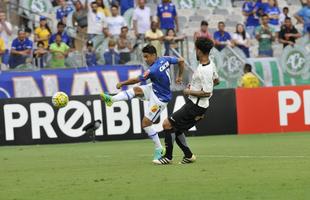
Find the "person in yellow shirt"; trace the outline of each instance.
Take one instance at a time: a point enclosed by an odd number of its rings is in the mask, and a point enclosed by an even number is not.
[[[162,44],[164,36],[163,32],[158,28],[158,22],[154,21],[152,22],[151,23],[151,30],[148,30],[145,34],[145,39],[148,43],[152,45],[156,48],[157,54],[159,57],[163,55],[162,52]]]
[[[49,45],[49,42],[48,42],[51,35],[51,31],[47,24],[47,22],[46,17],[42,16],[40,18],[40,26],[35,29],[35,42],[37,42],[42,41],[44,44],[44,48],[47,49]]]
[[[6,49],[4,40],[0,37],[0,70],[1,68],[2,60],[2,56],[5,52]]]
[[[256,88],[260,87],[260,83],[258,78],[252,73],[252,66],[249,64],[245,64],[244,69],[244,74],[239,81],[238,85],[239,87],[248,88]]]
[[[106,17],[110,17],[111,16],[111,12],[110,12],[109,8],[104,5],[104,1],[102,0],[96,0],[96,2],[98,6],[98,12],[102,12]]]

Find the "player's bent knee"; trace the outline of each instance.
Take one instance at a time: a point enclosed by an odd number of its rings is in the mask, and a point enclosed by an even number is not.
[[[165,119],[163,123],[163,128],[164,130],[168,130],[172,129],[172,126],[169,120],[167,119]]]
[[[152,121],[145,117],[144,117],[142,121],[142,128],[144,128],[152,125],[154,123]]]

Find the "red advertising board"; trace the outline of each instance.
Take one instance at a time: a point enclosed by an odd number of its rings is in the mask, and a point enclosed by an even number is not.
[[[245,134],[267,133],[286,132],[310,132],[310,85],[303,86],[277,87],[250,89],[242,89],[240,88],[236,90],[237,113],[238,123],[238,134]]]

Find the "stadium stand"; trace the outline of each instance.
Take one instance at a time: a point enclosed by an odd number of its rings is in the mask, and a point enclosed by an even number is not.
[[[180,30],[178,35],[185,35],[188,45],[182,45],[183,47],[188,46],[188,49],[182,49],[183,53],[187,54],[189,50],[193,48],[194,43],[193,39],[193,35],[195,31],[199,30],[200,22],[203,20],[207,20],[209,24],[208,29],[212,36],[217,29],[218,21],[224,21],[226,25],[226,31],[234,34],[237,23],[244,23],[246,19],[242,14],[242,8],[244,1],[236,1],[232,2],[228,1],[191,1],[175,0],[171,2],[176,5]],[[22,1],[18,0],[12,1],[2,1],[1,4],[8,16],[7,17],[14,26],[12,38],[16,38],[18,29],[27,27],[33,30],[39,25],[39,20],[41,16],[45,16],[47,19],[53,33],[55,33],[57,25],[57,16],[56,14],[60,7],[59,5],[61,1],[36,1],[36,5],[29,5],[29,0]],[[95,46],[98,63],[104,64],[103,54],[107,47],[107,38],[104,36],[100,36],[92,39]],[[72,12],[70,12],[65,18],[67,26],[66,29],[67,34],[75,40],[85,45],[87,41],[76,32],[77,30],[72,23]],[[301,2],[298,0],[279,0],[278,5],[281,11],[284,6],[289,6],[289,15],[292,17],[301,7]],[[133,8],[130,8],[125,12],[123,16],[130,30],[128,35],[132,38],[135,39],[132,29],[132,22]],[[145,3],[151,10],[154,20],[156,20],[157,6],[162,1],[156,0],[150,0]],[[251,41],[250,52],[251,57],[256,57],[258,50],[258,43],[256,39],[252,37]],[[273,45],[274,55],[276,57],[280,56],[282,52],[282,45],[276,41]],[[84,54],[81,52],[73,52],[77,49],[71,48],[72,53],[69,54],[68,61],[65,63],[74,63],[69,60],[75,60],[76,55]],[[302,25],[298,23],[293,17],[293,23],[301,33],[302,30]],[[104,0],[103,2],[106,7],[110,8],[112,1]],[[68,1],[68,6],[74,9],[74,4],[76,0]],[[82,66],[86,62],[82,61],[75,66]],[[136,42],[134,44],[144,44],[144,41]],[[132,55],[133,62],[137,55]],[[84,4],[85,0],[80,1]],[[117,1],[113,1],[113,3],[117,3]],[[134,50],[133,54],[137,52]],[[87,2],[92,2],[91,0]],[[53,5],[58,5],[54,7]]]

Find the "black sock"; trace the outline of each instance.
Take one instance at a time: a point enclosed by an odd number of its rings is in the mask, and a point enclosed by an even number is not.
[[[173,155],[173,146],[175,135],[174,133],[170,133],[172,132],[168,130],[169,131],[164,130],[165,136],[165,144],[166,152],[164,156],[169,159],[172,160],[173,156],[172,153]]]
[[[183,152],[185,157],[187,158],[191,158],[193,154],[192,153],[186,142],[185,134],[179,131],[177,131],[176,134],[176,139],[175,139],[177,144],[181,149]]]

